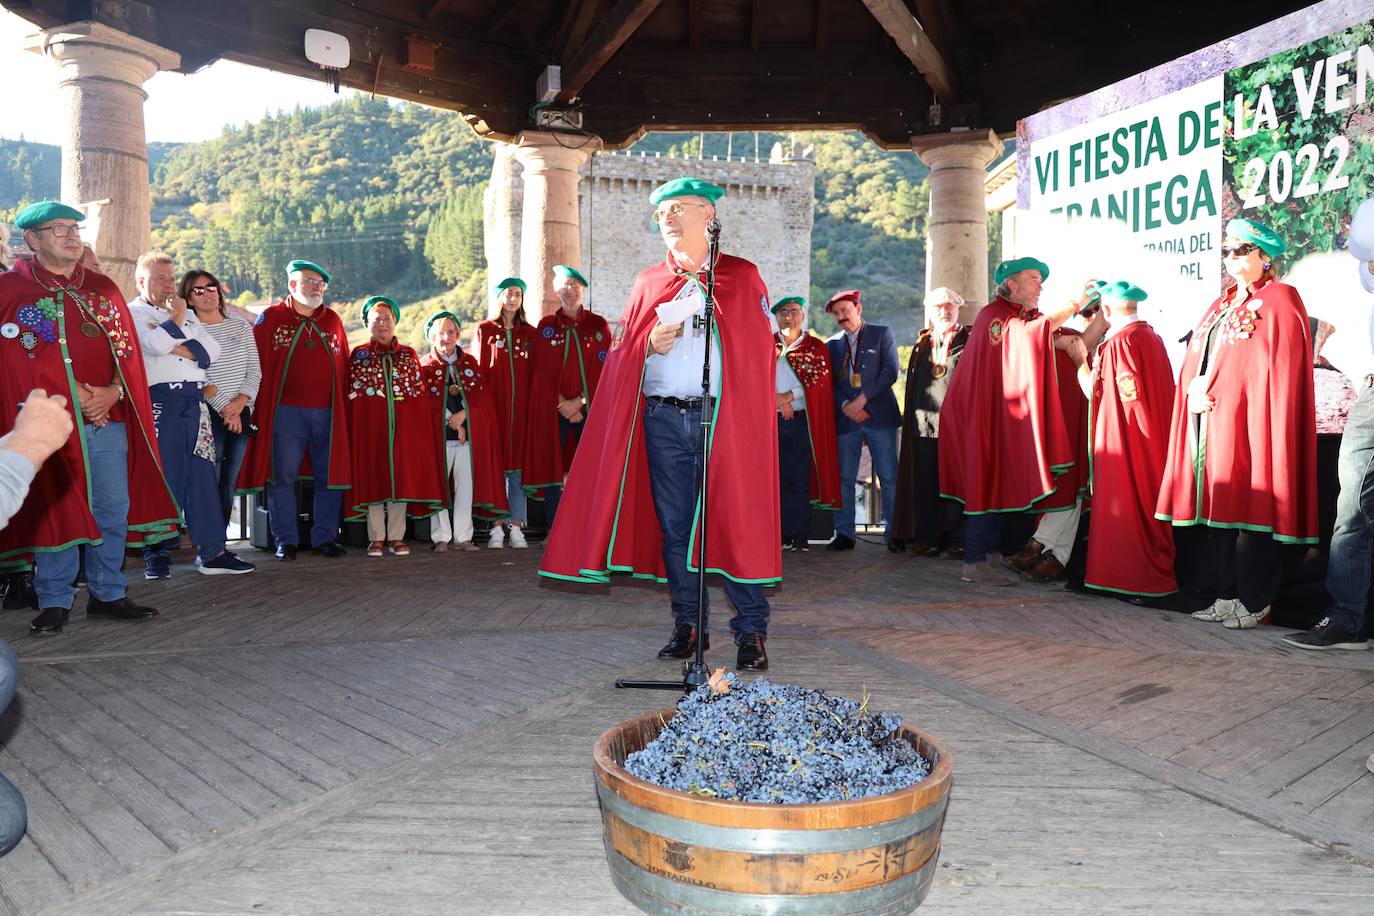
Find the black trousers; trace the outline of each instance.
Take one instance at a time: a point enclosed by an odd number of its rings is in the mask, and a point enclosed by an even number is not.
[[[1273,604],[1279,593],[1283,569],[1281,544],[1268,533],[1233,529],[1209,528],[1218,585],[1218,598],[1239,598],[1248,613],[1257,614]]]

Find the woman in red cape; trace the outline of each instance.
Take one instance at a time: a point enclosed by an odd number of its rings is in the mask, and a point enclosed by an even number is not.
[[[543,318],[536,327],[526,436],[523,487],[531,498],[544,499],[544,487],[562,485],[567,470],[571,465],[579,440],[572,434],[561,436],[558,405],[561,400],[580,396],[584,399],[583,423],[593,401],[611,344],[611,332],[605,319],[583,307],[573,319],[563,308]]]
[[[409,554],[404,544],[405,516],[424,519],[443,509],[448,497],[427,388],[422,380],[418,353],[393,335],[400,307],[388,297],[369,297],[361,311],[373,338],[353,349],[349,362],[348,419],[353,478],[344,520],[369,523],[369,555],[380,555],[383,539],[395,555]],[[399,517],[382,519],[396,511]]]
[[[1250,628],[1264,621],[1279,590],[1282,569],[1280,543],[1313,544],[1319,540],[1316,476],[1316,438],[1312,352],[1307,312],[1295,288],[1278,282],[1275,260],[1287,247],[1269,227],[1237,218],[1228,222],[1221,254],[1232,281],[1222,296],[1209,306],[1190,339],[1175,395],[1166,466],[1155,516],[1176,526],[1204,525],[1210,527],[1220,596],[1212,606],[1193,615],[1199,619],[1222,622],[1229,628]]]
[[[775,346],[781,349],[803,389],[806,406],[805,412],[811,449],[809,500],[813,507],[829,511],[840,511],[841,501],[834,409],[834,393],[830,361],[825,341],[804,329],[799,338],[789,347],[781,334],[775,336]]]
[[[22,401],[34,387],[67,397],[75,427],[67,443],[38,470],[24,504],[0,534],[0,568],[27,568],[35,551],[54,551],[102,539],[91,508],[84,428],[67,342],[72,335],[101,336],[110,351],[124,396],[111,415],[124,423],[128,441],[127,474],[129,500],[127,548],[168,539],[174,534],[181,516],[161,471],[144,366],[135,328],[121,293],[109,277],[76,266],[70,279],[48,272],[32,260],[19,260],[11,271],[0,274],[0,366],[0,429],[12,428]]]
[[[465,430],[472,466],[471,503],[475,516],[487,520],[498,520],[509,515],[498,419],[486,380],[476,359],[459,348],[455,350],[456,360],[452,367],[434,350],[421,359],[422,376],[429,396],[429,408],[437,425],[439,453],[444,451],[444,407],[449,384],[459,385],[466,409]],[[452,321],[456,330],[461,327],[458,317],[450,311],[440,311],[428,320],[427,328],[444,319]]]
[[[490,390],[498,421],[510,515],[508,521],[511,545],[518,548],[527,546],[521,527],[527,522],[527,504],[523,486],[523,472],[526,456],[525,442],[535,331],[526,318],[524,305],[525,281],[517,277],[508,277],[497,283],[493,291],[498,304],[496,315],[478,324],[475,336],[476,356]],[[505,533],[503,525],[492,525],[488,547],[504,547]]]
[[[1089,394],[1089,432],[1092,443],[1090,482],[1093,509],[1089,533],[1085,585],[1095,589],[1145,597],[1160,597],[1177,591],[1174,569],[1174,545],[1171,527],[1152,515],[1165,465],[1167,437],[1174,394],[1173,372],[1164,344],[1148,323],[1135,318],[1136,304],[1147,297],[1144,291],[1122,281],[1104,288],[1104,311],[1113,328],[1098,352],[1090,372],[1083,370]]]
[[[558,517],[567,521],[553,528],[539,573],[549,578],[605,583],[613,572],[666,582],[661,535],[650,488],[646,451],[640,426],[645,403],[641,388],[650,332],[657,321],[655,306],[673,298],[688,281],[666,260],[638,275],[600,382],[597,399],[572,466]],[[781,579],[778,487],[760,484],[761,469],[778,467],[772,351],[767,294],[755,266],[743,259],[721,254],[716,265],[716,319],[721,362],[721,382],[710,452],[708,569],[739,582],[772,585]],[[695,524],[688,553],[689,569],[696,571],[697,533]]]

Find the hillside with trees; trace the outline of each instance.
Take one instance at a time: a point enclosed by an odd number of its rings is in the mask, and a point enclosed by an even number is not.
[[[474,319],[485,311],[487,282],[482,243],[482,195],[491,167],[491,151],[452,113],[354,95],[327,107],[278,113],[253,124],[229,127],[216,139],[198,143],[149,145],[155,244],[173,254],[179,266],[202,265],[217,273],[245,302],[284,294],[283,263],[294,256],[315,259],[334,268],[331,298],[353,301],[380,290],[406,303],[432,299]],[[853,132],[813,132],[796,135],[813,149],[817,164],[816,207],[812,252],[812,299],[822,301],[838,288],[862,287],[869,318],[894,323],[904,337],[914,333],[924,286],[927,171],[913,153],[885,152]],[[0,219],[28,201],[58,195],[61,152],[54,146],[0,139]],[[774,142],[790,140],[790,134],[648,134],[635,148],[684,156],[767,155]],[[830,327],[822,315],[818,330]]]

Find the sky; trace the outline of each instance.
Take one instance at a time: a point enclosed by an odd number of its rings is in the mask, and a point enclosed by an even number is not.
[[[146,83],[145,126],[148,141],[200,141],[219,135],[224,125],[256,121],[271,111],[325,105],[339,97],[321,80],[309,80],[221,60],[192,75],[159,72]],[[9,89],[4,95],[0,138],[28,140],[60,145],[65,129],[65,106],[58,87],[59,69],[54,62],[24,49],[25,37],[37,31],[31,23],[6,10],[0,10],[0,70]]]

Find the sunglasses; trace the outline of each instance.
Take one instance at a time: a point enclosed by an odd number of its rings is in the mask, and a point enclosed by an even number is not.
[[[686,208],[704,208],[706,204],[700,204],[676,202],[666,207],[657,209],[651,213],[651,217],[654,222],[661,224],[666,218],[680,219],[685,212]]]
[[[206,286],[192,286],[189,291],[194,295],[203,295],[210,292],[216,292],[220,288],[216,285],[210,285]]]
[[[1251,243],[1245,243],[1238,246],[1232,247],[1222,245],[1220,248],[1221,257],[1225,258],[1233,256],[1240,257],[1244,257],[1255,251],[1259,250],[1259,246]]]

